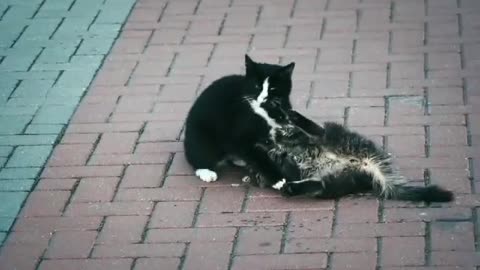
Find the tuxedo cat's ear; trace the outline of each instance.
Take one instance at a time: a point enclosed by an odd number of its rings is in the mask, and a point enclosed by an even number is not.
[[[253,74],[255,72],[255,68],[256,64],[246,53],[245,56],[245,63],[246,71],[246,75]]]
[[[295,62],[291,62],[291,63],[281,68],[279,72],[281,72],[279,73],[285,76],[291,77],[295,66]]]

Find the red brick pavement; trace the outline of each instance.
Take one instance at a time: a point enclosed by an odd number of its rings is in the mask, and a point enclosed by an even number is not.
[[[73,118],[61,142],[56,148],[35,190],[30,196],[1,252],[0,263],[2,269],[132,269],[136,270],[157,269],[390,269],[476,269],[480,264],[478,237],[480,130],[480,78],[480,1],[474,0],[183,0],[139,0],[115,45]],[[367,135],[393,152],[403,173],[420,184],[437,183],[454,190],[458,197],[455,203],[430,207],[394,202],[380,202],[368,198],[316,201],[305,199],[284,199],[274,192],[240,185],[239,173],[224,173],[217,183],[204,183],[194,177],[183,156],[182,141],[183,122],[188,110],[199,91],[218,76],[243,70],[243,56],[247,51],[257,60],[284,63],[295,61],[293,104],[299,110],[318,121],[331,120],[340,121]]]

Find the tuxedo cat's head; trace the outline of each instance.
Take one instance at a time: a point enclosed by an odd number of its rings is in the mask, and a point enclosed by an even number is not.
[[[285,66],[263,63],[256,63],[247,55],[245,55],[246,75],[248,83],[246,91],[256,99],[262,103],[265,102],[275,102],[280,103],[282,107],[291,108],[291,105],[289,97],[292,89],[292,74],[295,64],[294,62],[291,63]]]

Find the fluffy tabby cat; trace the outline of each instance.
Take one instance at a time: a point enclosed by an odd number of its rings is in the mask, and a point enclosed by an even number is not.
[[[292,107],[289,98],[292,86],[291,76],[295,64],[291,63],[285,66],[254,62],[249,56],[245,55],[246,74],[226,76],[215,81],[202,92],[194,103],[187,116],[184,145],[186,158],[195,170],[195,174],[205,182],[217,181],[217,167],[226,160],[232,161],[237,165],[243,165],[248,164],[267,178],[278,180],[284,178],[278,167],[269,157],[267,152],[254,146],[258,143],[271,140],[272,131],[276,124],[263,107],[268,96],[269,101],[287,110]]]
[[[391,157],[370,140],[336,123],[327,122],[320,126],[293,110],[286,111],[272,103],[266,107],[277,123],[276,139],[256,146],[268,152],[270,157],[278,166],[284,175],[290,176],[274,184],[273,188],[280,190],[284,196],[306,195],[318,198],[336,198],[355,193],[373,192],[376,196],[387,199],[413,201],[438,202],[448,202],[454,199],[453,193],[434,185],[425,187],[407,186],[405,178],[399,174],[392,168]],[[260,174],[258,178],[269,181]],[[288,179],[298,179],[293,181]]]

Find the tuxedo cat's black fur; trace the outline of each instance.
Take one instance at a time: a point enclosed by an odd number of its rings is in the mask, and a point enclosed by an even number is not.
[[[337,198],[354,193],[372,192],[379,197],[386,199],[433,202],[447,202],[452,201],[454,197],[452,192],[433,185],[425,187],[406,186],[406,179],[393,169],[390,156],[368,139],[357,133],[349,130],[341,125],[331,122],[327,122],[320,126],[293,110],[285,111],[279,106],[265,106],[268,110],[276,112],[270,115],[276,115],[280,126],[274,141],[256,145],[268,152],[270,157],[278,166],[284,175],[291,176],[276,183],[273,187],[280,190],[284,196],[307,195],[319,198]],[[262,173],[256,179],[264,180]],[[291,181],[296,175],[298,180]]]
[[[236,164],[241,165],[247,164],[270,179],[277,181],[284,178],[279,169],[270,159],[265,151],[254,146],[258,143],[272,138],[272,125],[276,125],[263,107],[268,98],[269,104],[277,104],[285,109],[291,109],[291,104],[289,98],[292,86],[291,78],[295,63],[291,63],[285,66],[254,62],[249,56],[245,54],[246,75],[231,75],[216,80],[201,93],[191,108],[187,117],[184,144],[186,159],[193,166],[196,175],[204,181],[208,182],[217,180],[216,168],[222,161],[231,160]]]

